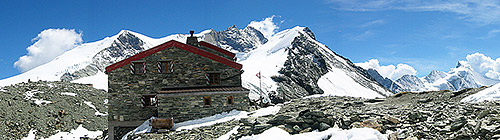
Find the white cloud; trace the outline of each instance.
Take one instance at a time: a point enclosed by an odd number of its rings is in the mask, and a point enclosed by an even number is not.
[[[496,37],[500,32],[500,30],[496,29],[494,30],[492,30],[488,32],[487,36],[482,38],[483,39],[490,39]]]
[[[360,34],[354,35],[351,36],[351,39],[356,40],[364,40],[374,35],[374,32],[371,30],[367,30]]]
[[[495,60],[494,60],[491,58],[480,53],[473,53],[475,54],[467,55],[466,60],[466,62],[470,65],[473,70],[489,78],[495,79],[499,79],[500,81],[500,58],[498,58]]]
[[[74,29],[48,29],[41,32],[37,37],[32,40],[35,43],[27,48],[28,54],[20,57],[18,61],[14,63],[14,66],[24,72],[32,69],[38,66],[48,62],[65,52],[75,47],[82,42],[82,33],[76,33]]]
[[[249,25],[247,26],[250,26],[258,30],[267,38],[271,37],[279,28],[273,21],[274,18],[278,16],[274,15],[273,16],[265,18],[264,20],[260,21],[251,21]]]
[[[448,12],[458,14],[460,19],[462,19],[482,24],[500,23],[500,1],[496,0],[424,0],[426,1],[418,0],[373,0],[369,1],[363,0],[328,0],[332,4],[334,9],[352,11],[375,11],[392,10],[415,11],[425,11]]]
[[[391,65],[384,66],[380,66],[379,61],[376,59],[372,59],[368,61],[361,63],[355,63],[356,65],[361,67],[365,69],[372,69],[377,70],[380,75],[386,78],[388,78],[392,80],[396,80],[403,76],[404,75],[416,75],[417,71],[412,67],[406,64],[398,64],[397,66]]]
[[[365,23],[360,26],[361,28],[365,28],[371,26],[380,24],[384,24],[385,22],[385,20],[381,19],[377,20],[376,20]]]

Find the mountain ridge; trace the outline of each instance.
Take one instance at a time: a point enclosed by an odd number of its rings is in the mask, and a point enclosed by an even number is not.
[[[484,86],[490,86],[500,82],[500,80],[491,79],[475,71],[467,62],[463,61],[459,61],[455,68],[450,69],[450,71],[446,72],[434,70],[427,75],[423,77],[417,77],[413,75],[404,75],[398,79],[394,81],[390,79],[382,77],[377,71],[373,69],[369,69],[370,73],[369,74],[373,77],[385,87],[390,90],[397,93],[397,92],[412,91],[412,92],[429,91],[445,90],[458,91],[463,89],[472,88],[478,88]]]

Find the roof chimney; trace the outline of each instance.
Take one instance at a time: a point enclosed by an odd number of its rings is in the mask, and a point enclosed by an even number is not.
[[[197,37],[193,36],[194,32],[195,31],[191,30],[190,31],[191,36],[187,37],[186,45],[187,44],[193,46],[198,47],[198,42]]]

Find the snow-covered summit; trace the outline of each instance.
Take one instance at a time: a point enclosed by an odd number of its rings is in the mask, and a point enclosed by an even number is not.
[[[447,76],[447,73],[440,71],[434,70],[432,71],[428,74],[428,75],[423,78],[426,82],[433,83],[439,79],[443,78]]]
[[[244,80],[244,85],[251,90],[250,98],[262,98],[263,101],[268,100],[265,96],[266,93],[270,94],[269,100],[279,102],[311,95],[316,94],[324,94],[342,96],[351,96],[371,98],[378,97],[382,97],[393,94],[384,88],[379,84],[368,77],[363,70],[355,66],[347,59],[338,55],[332,51],[326,46],[315,40],[315,36],[309,28],[297,26],[291,29],[286,29],[271,36],[266,43],[243,56],[240,61],[244,66],[245,73],[242,76]],[[337,77],[343,77],[346,79],[338,82]],[[262,80],[254,75],[260,73]]]

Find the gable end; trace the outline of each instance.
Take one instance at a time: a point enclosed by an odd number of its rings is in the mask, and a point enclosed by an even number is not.
[[[118,62],[106,67],[106,72],[108,73],[116,69],[126,65],[132,62],[143,58],[170,47],[176,47],[190,52],[199,55],[213,60],[239,70],[241,70],[242,69],[242,65],[233,61],[227,59],[222,57],[205,51],[200,49],[180,42],[173,40],[172,40],[155,47],[139,53],[135,55]],[[210,43],[202,42],[208,44]]]

